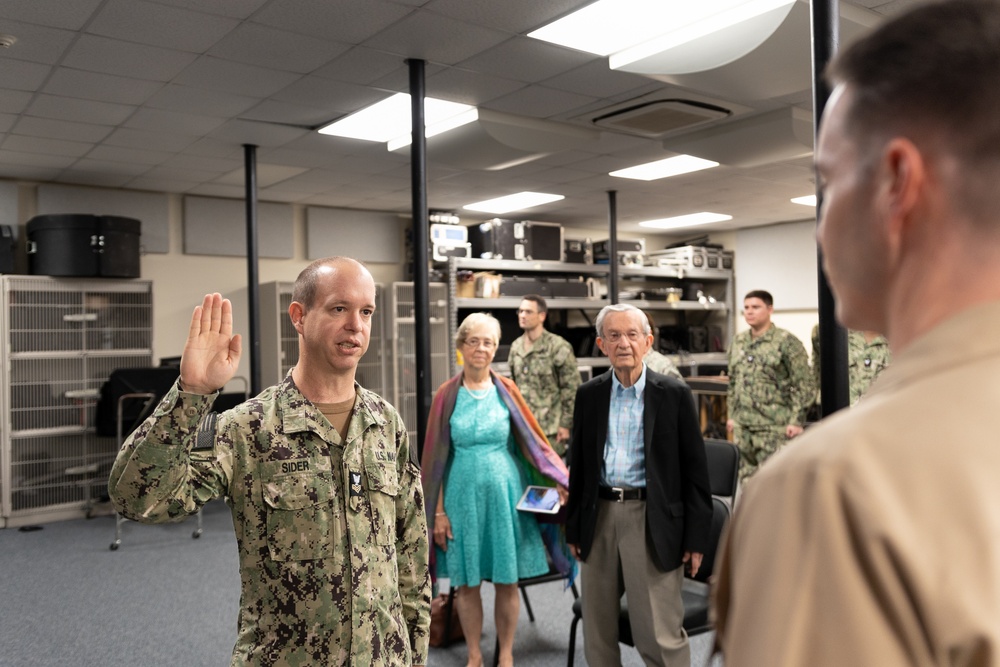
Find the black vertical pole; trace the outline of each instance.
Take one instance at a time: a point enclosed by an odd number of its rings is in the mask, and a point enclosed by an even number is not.
[[[258,260],[259,256],[258,241],[256,146],[251,144],[244,144],[245,175],[246,229],[247,236],[248,304],[250,378],[250,396],[255,396],[261,391],[260,334],[259,309],[259,283]]]
[[[849,405],[847,332],[835,319],[835,300],[822,267],[822,253],[818,248],[818,295],[820,359],[812,361],[820,364],[821,372],[820,394],[823,417]],[[818,130],[824,109],[830,93],[822,75],[827,64],[836,52],[839,45],[839,8],[837,0],[811,0],[814,94],[813,102],[814,114],[814,146],[818,146]],[[821,194],[817,188],[817,213],[822,209]]]
[[[412,122],[411,165],[412,214],[414,253],[415,340],[416,350],[417,392],[417,423],[416,427],[418,456],[422,457],[427,420],[430,408],[432,391],[430,373],[431,365],[430,344],[429,267],[428,250],[429,236],[426,173],[426,147],[424,101],[425,93],[425,62],[419,59],[408,59]]]
[[[618,280],[617,221],[617,190],[608,190],[608,208],[609,230],[608,246],[609,266],[608,291],[609,304],[618,304]]]

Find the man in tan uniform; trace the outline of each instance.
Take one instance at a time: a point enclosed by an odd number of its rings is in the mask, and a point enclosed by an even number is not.
[[[1000,3],[987,0],[951,0],[919,7],[884,24],[837,57],[828,73],[835,88],[823,119],[815,157],[824,198],[818,235],[841,323],[850,328],[884,332],[894,351],[893,362],[859,403],[809,429],[795,445],[777,454],[745,490],[718,566],[715,599],[717,638],[727,667],[1000,665],[1000,447],[990,424],[1000,402],[1000,219],[996,199],[1000,168]]]

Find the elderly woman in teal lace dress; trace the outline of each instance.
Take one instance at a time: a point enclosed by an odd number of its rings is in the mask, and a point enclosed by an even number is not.
[[[483,620],[480,582],[487,580],[495,586],[495,618],[500,649],[499,666],[513,665],[512,648],[520,603],[517,580],[549,572],[548,554],[559,571],[572,573],[575,563],[568,557],[561,525],[538,523],[533,515],[514,508],[527,484],[557,486],[563,499],[568,478],[565,465],[549,444],[513,382],[492,372],[490,367],[500,338],[499,322],[488,314],[474,313],[461,322],[455,342],[464,359],[462,372],[439,387],[430,413],[422,465],[429,526],[434,540],[432,563],[437,578],[448,578],[457,591],[456,604],[469,650],[468,665],[482,665],[480,642]]]

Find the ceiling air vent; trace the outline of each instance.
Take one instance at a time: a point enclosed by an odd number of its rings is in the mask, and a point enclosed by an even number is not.
[[[677,99],[651,101],[619,109],[594,118],[592,122],[602,128],[656,139],[677,130],[687,129],[729,116],[732,112],[727,109],[706,103]]]

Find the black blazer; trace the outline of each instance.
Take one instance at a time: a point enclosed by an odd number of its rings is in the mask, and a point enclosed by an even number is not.
[[[681,566],[684,551],[706,553],[713,510],[704,445],[692,391],[684,382],[647,370],[644,397],[644,443],[646,462],[646,529],[652,543],[656,565],[666,572]],[[576,397],[570,453],[570,480],[566,530],[568,543],[579,545],[582,560],[586,560],[593,541],[597,513],[598,491],[608,425],[613,371],[609,371],[579,386]]]

